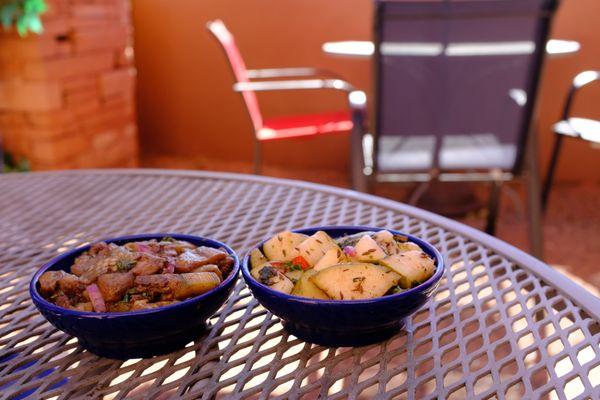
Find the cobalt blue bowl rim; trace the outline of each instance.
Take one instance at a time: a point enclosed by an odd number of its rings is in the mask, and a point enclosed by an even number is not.
[[[225,287],[233,280],[237,279],[240,268],[240,264],[239,259],[235,252],[227,245],[214,239],[186,234],[172,233],[145,233],[120,236],[99,240],[81,247],[76,248],[61,254],[43,265],[33,276],[29,285],[29,289],[30,295],[34,301],[42,307],[50,310],[56,313],[80,317],[88,317],[96,319],[123,317],[130,316],[159,314],[167,311],[185,307],[186,305],[195,303],[209,297],[215,292]],[[41,275],[56,264],[71,256],[82,253],[90,249],[94,244],[102,242],[110,243],[115,242],[159,239],[165,237],[171,237],[175,239],[195,242],[202,241],[207,247],[221,248],[225,249],[229,255],[233,257],[234,261],[234,265],[227,278],[216,287],[205,293],[179,302],[174,304],[152,309],[124,312],[90,312],[67,309],[56,305],[48,301],[41,296],[37,289],[37,284]]]
[[[284,300],[294,301],[309,304],[323,304],[341,306],[345,305],[370,304],[386,302],[391,302],[411,297],[416,294],[426,291],[438,283],[444,274],[445,266],[444,260],[440,252],[432,245],[428,242],[412,235],[399,231],[393,229],[378,227],[354,225],[328,225],[324,226],[307,227],[290,230],[296,233],[304,233],[307,231],[314,231],[321,230],[327,232],[331,230],[346,230],[359,232],[362,231],[376,231],[387,230],[394,234],[405,236],[411,241],[417,244],[428,253],[434,255],[436,260],[436,271],[429,279],[415,287],[396,294],[370,299],[348,300],[333,300],[313,299],[284,293],[275,290],[257,281],[250,273],[249,262],[250,264],[250,254],[252,250],[261,248],[270,237],[253,246],[244,256],[241,265],[241,270],[243,278],[250,287],[257,287],[269,294]]]

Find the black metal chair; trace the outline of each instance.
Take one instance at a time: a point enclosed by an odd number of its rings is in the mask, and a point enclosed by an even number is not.
[[[569,91],[563,108],[562,119],[552,127],[555,134],[555,139],[550,162],[544,183],[542,195],[542,203],[544,211],[547,207],[549,197],[553,184],[555,171],[557,166],[560,152],[562,148],[564,138],[569,137],[595,143],[600,143],[600,121],[587,118],[576,117],[572,115],[572,109],[574,101],[581,88],[600,80],[600,71],[590,71],[580,72],[574,79],[571,87]]]
[[[354,187],[367,192],[374,182],[423,182],[422,189],[432,181],[451,181],[491,182],[491,190],[486,231],[494,233],[502,182],[522,177],[527,181],[530,208],[529,216],[534,254],[541,255],[540,200],[539,181],[535,164],[535,146],[531,123],[551,20],[558,4],[556,0],[379,0],[375,4],[375,109],[374,134],[352,139],[355,164],[353,169]],[[531,149],[529,161],[524,169],[525,149]]]

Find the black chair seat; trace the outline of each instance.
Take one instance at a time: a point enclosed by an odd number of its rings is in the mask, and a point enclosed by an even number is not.
[[[443,170],[489,170],[494,169],[509,170],[514,166],[517,149],[515,144],[500,142],[495,134],[487,133],[482,134],[444,135],[439,153],[439,167]],[[378,168],[380,172],[413,171],[429,171],[433,166],[433,156],[435,152],[435,136],[389,136],[380,138],[380,148],[378,152]]]

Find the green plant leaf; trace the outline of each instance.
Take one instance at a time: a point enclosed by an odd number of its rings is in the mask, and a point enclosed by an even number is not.
[[[17,4],[11,3],[7,4],[4,4],[0,10],[0,19],[4,28],[7,28],[11,26],[13,22],[15,16],[18,10]]]
[[[35,15],[30,18],[29,26],[29,30],[35,33],[40,34],[43,32],[43,26],[40,17],[37,15]]]
[[[17,31],[20,36],[24,36],[27,32],[28,27],[28,23],[27,16],[22,16],[17,18],[16,25]]]
[[[20,36],[24,36],[29,32],[39,33],[44,32],[40,15],[48,9],[45,0],[0,0],[0,21],[5,28],[8,28],[14,24]]]

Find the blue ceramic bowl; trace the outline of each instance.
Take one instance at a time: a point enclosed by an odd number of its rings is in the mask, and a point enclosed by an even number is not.
[[[76,257],[89,249],[90,245],[75,249],[59,256],[43,266],[33,277],[30,283],[30,295],[37,308],[48,321],[58,329],[78,338],[80,345],[91,352],[104,357],[120,359],[149,357],[170,352],[183,347],[188,343],[198,338],[206,326],[207,319],[213,315],[227,299],[235,285],[239,272],[239,261],[233,250],[224,244],[210,239],[194,236],[170,233],[159,233],[125,236],[104,240],[108,243],[124,244],[128,242],[163,238],[167,236],[180,240],[187,241],[195,245],[225,249],[234,258],[234,265],[230,274],[219,286],[204,294],[161,308],[128,312],[110,313],[85,312],[65,309],[47,301],[38,293],[38,280],[42,273],[49,270],[62,270],[69,271]]]
[[[276,291],[254,279],[250,273],[250,259],[249,252],[244,258],[242,264],[242,275],[257,301],[267,309],[280,318],[285,328],[293,335],[305,341],[325,346],[338,347],[360,346],[378,342],[388,338],[403,328],[405,319],[422,307],[432,296],[444,272],[444,265],[442,256],[432,245],[416,237],[400,232],[388,229],[390,232],[406,236],[421,247],[435,262],[436,268],[433,276],[423,283],[416,287],[398,294],[390,295],[379,298],[363,300],[326,300],[312,299],[286,294]],[[366,231],[379,231],[385,229],[363,226],[326,226],[301,229],[293,231],[310,235],[320,230],[324,231],[334,238]],[[264,241],[256,247],[262,248]]]

